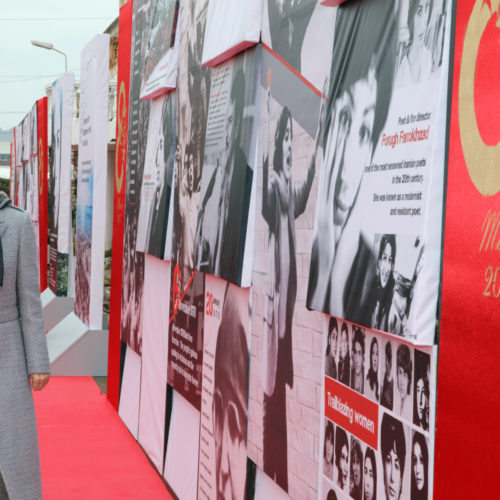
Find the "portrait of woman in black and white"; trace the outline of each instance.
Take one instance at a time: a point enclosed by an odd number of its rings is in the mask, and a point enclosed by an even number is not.
[[[352,389],[362,394],[364,393],[364,365],[365,343],[365,336],[363,330],[357,326],[353,326],[352,356],[351,381],[350,379]]]
[[[349,465],[349,445],[347,435],[345,430],[337,426],[335,438],[335,462],[337,470],[337,486],[347,493]]]
[[[363,500],[376,500],[377,496],[377,468],[376,464],[375,453],[372,448],[367,447],[365,452],[364,467],[363,495]]]
[[[415,84],[429,77],[432,71],[433,65],[432,53],[430,48],[429,31],[431,17],[433,6],[433,0],[409,0],[407,7],[407,22],[403,24],[400,30],[399,60],[396,85],[403,86]]]
[[[400,344],[397,349],[396,360],[396,370],[397,386],[395,406],[395,411],[403,418],[411,422],[412,420],[412,399],[411,395],[412,381],[412,362],[410,348],[404,344]]]
[[[426,431],[429,431],[429,418],[430,396],[430,355],[416,349],[414,352],[415,369],[414,386],[414,401],[413,420],[414,424]]]
[[[378,402],[380,397],[379,384],[378,370],[379,364],[379,352],[378,341],[376,337],[374,336],[371,341],[370,345],[369,356],[369,367],[368,372],[366,377],[365,390],[364,392],[367,397],[374,401]]]
[[[331,317],[329,321],[328,328],[327,346],[326,350],[325,361],[325,375],[335,379],[337,378],[337,371],[336,358],[338,338],[338,323],[336,318]]]
[[[370,303],[368,307],[370,326],[375,329],[385,331],[389,331],[389,314],[392,303],[395,283],[394,272],[394,265],[396,257],[396,238],[394,234],[385,234],[381,236],[378,254],[376,273],[375,287],[372,291]]]
[[[267,276],[268,282],[264,325],[264,347],[267,351],[267,365],[265,369],[264,389],[263,452],[264,471],[288,492],[286,385],[293,388],[294,378],[292,351],[292,324],[297,294],[297,273],[295,221],[305,212],[315,174],[316,154],[321,133],[323,102],[321,98],[316,135],[305,176],[299,183],[295,183],[292,177],[293,123],[291,112],[286,105],[282,107],[274,134],[270,129],[271,101],[271,85],[268,79],[266,126],[266,140],[263,145],[262,204],[261,214],[267,226],[268,264]],[[274,137],[274,151],[270,162],[270,139]]]
[[[388,339],[385,345],[385,371],[381,391],[380,404],[391,410],[393,409],[394,391],[394,382],[392,368],[392,347],[391,343]]]
[[[162,98],[151,101],[144,171],[141,191],[138,228],[136,244],[136,250],[148,253],[159,258],[163,258],[171,191],[172,176],[175,152],[175,135],[177,98],[175,93],[170,93]]]
[[[413,435],[411,451],[411,500],[427,500],[428,496],[428,468],[429,456],[427,442],[424,436],[420,433],[415,431]]]
[[[319,185],[307,302],[308,307],[351,321],[365,325],[363,309],[375,271],[375,258],[371,244],[361,230],[362,206],[358,199],[366,166],[370,164],[377,147],[379,137],[385,124],[392,96],[397,47],[397,7],[393,0],[371,0],[367,1],[346,2],[339,6],[337,12],[324,140],[323,166]]]
[[[350,473],[350,484],[349,491],[350,497],[356,500],[362,500],[363,466],[363,454],[359,440],[353,436],[351,436],[351,450]]]
[[[384,486],[385,500],[400,500],[403,488],[403,480],[406,458],[406,439],[403,424],[387,413],[383,414],[381,428],[381,445],[382,463],[384,475]]]
[[[325,428],[324,446],[323,455],[323,474],[331,480],[333,481],[334,473],[334,426],[332,422],[326,419]]]
[[[346,322],[342,322],[341,328],[340,341],[340,346],[338,368],[338,380],[347,386],[349,386],[350,376],[350,360],[349,343],[349,339],[348,326]]]

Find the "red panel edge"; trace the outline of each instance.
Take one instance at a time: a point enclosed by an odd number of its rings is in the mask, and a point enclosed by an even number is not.
[[[109,325],[107,398],[118,412],[119,399],[121,340],[121,311],[123,267],[123,250],[124,222],[126,195],[125,189],[126,183],[126,171],[129,89],[133,0],[130,0],[120,8],[119,21],[118,62],[116,128],[116,140],[113,215],[112,256]]]
[[[204,63],[203,62],[203,66],[210,67],[214,67],[220,64],[229,59],[235,55],[258,43],[254,41],[242,41],[221,54]]]
[[[43,97],[37,101],[38,148],[38,176],[39,190],[38,194],[39,200],[39,247],[40,269],[40,288],[43,292],[47,287],[47,266],[48,252],[47,248],[48,242],[48,140],[47,136],[48,130],[47,97]]]
[[[346,1],[347,0],[325,0],[321,2],[321,6],[334,7],[338,6]]]

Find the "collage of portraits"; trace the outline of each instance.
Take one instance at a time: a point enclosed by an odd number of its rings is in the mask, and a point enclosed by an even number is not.
[[[133,0],[131,53],[121,326],[122,364],[119,414],[177,496],[182,499],[263,498],[386,500],[432,498],[437,348],[435,342],[441,249],[451,3],[447,0],[348,0],[342,3],[326,0],[183,0]]]

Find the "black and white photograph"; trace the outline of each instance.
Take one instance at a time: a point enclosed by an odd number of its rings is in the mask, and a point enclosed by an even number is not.
[[[378,403],[380,399],[381,385],[379,382],[379,366],[382,366],[380,361],[382,358],[379,345],[382,345],[382,338],[376,335],[370,336],[367,334],[365,338],[366,342],[366,364],[367,368],[364,391],[365,396],[373,401]]]
[[[134,23],[132,29],[132,49],[129,112],[128,144],[136,147],[128,147],[127,158],[127,183],[124,230],[123,281],[121,328],[121,339],[128,344],[130,348],[140,355],[142,347],[141,322],[145,261],[144,253],[136,251],[141,188],[142,184],[147,142],[150,107],[150,101],[140,101],[141,74],[147,38],[147,28],[150,14],[149,5],[145,0],[134,1]]]
[[[321,314],[307,310],[305,304],[308,274],[309,261],[319,169],[321,121],[324,100],[268,51],[263,51],[259,110],[261,119],[255,218],[255,234],[252,282],[253,286],[252,345],[262,345],[261,349],[252,353],[250,369],[249,432],[249,457],[286,492],[296,491],[305,483],[316,492],[318,488],[317,476],[319,463],[309,469],[306,476],[289,465],[289,459],[301,445],[292,439],[293,432],[303,432],[307,439],[319,439],[320,411],[313,397],[314,390],[318,390],[324,377],[320,370],[309,372],[301,370],[301,360],[307,359],[321,367],[324,353],[302,343],[304,335],[311,336],[322,346],[324,341],[325,318]],[[316,414],[317,424],[301,422],[301,411]],[[306,397],[301,390],[306,386]]]
[[[209,104],[198,217],[196,228],[194,256],[196,269],[223,278],[241,286],[242,280],[243,262],[245,258],[246,237],[249,214],[249,209],[256,155],[258,118],[257,93],[260,87],[260,49],[250,49],[214,69],[211,78],[211,96]]]
[[[410,496],[411,500],[428,500],[429,482],[429,459],[428,440],[419,431],[413,431],[413,434],[411,448],[411,491]]]
[[[393,411],[409,422],[412,422],[413,412],[413,385],[412,381],[413,369],[412,350],[405,344],[399,344],[396,351],[396,387]]]
[[[212,276],[205,277],[204,355],[201,412],[199,471],[199,482],[207,498],[230,498],[236,500],[245,500],[247,473],[247,412],[249,349],[250,291]]]
[[[263,0],[264,7],[263,11],[262,42],[274,52],[287,65],[295,72],[302,75],[311,85],[320,90],[326,77],[331,59],[333,40],[333,32],[332,27],[335,23],[335,18],[337,9],[327,6],[316,0]]]
[[[179,0],[152,0],[149,7],[150,13],[145,58],[142,70],[141,99],[145,99],[157,97],[165,93],[170,89],[175,88],[175,81],[177,73],[178,54],[176,50],[176,35],[180,6]]]
[[[335,436],[335,463],[337,471],[336,476],[336,484],[341,491],[348,493],[349,481],[349,457],[350,457],[348,437],[346,431],[337,425]]]
[[[346,386],[350,386],[351,365],[349,324],[345,321],[341,321],[339,348],[338,373],[338,380]]]
[[[325,127],[323,164],[317,206],[315,232],[312,249],[310,278],[308,294],[308,306],[348,320],[363,324],[362,309],[369,282],[373,279],[375,262],[371,243],[361,231],[361,220],[362,204],[358,197],[365,167],[370,164],[386,121],[392,94],[397,44],[397,25],[396,6],[393,1],[375,0],[368,2],[348,2],[339,7],[337,12]]]
[[[161,259],[164,255],[170,204],[174,169],[176,145],[176,120],[177,98],[175,91],[151,101],[143,177],[141,190],[138,229],[136,244],[136,251],[147,253]]]
[[[365,353],[365,331],[357,325],[352,325],[353,332],[352,341],[352,352],[351,375],[351,388],[359,393],[364,394],[364,377],[365,369],[364,365]]]
[[[360,440],[351,435],[351,448],[350,465],[349,488],[349,496],[355,500],[362,500],[363,490],[363,452]]]
[[[329,420],[325,419],[324,439],[323,454],[323,475],[330,479],[332,482],[334,479],[334,436],[335,438],[334,424]]]
[[[430,415],[430,355],[419,350],[414,350],[414,398],[413,423],[425,431],[429,431]]]
[[[409,444],[409,435],[408,428],[403,423],[387,413],[383,413],[380,429],[380,447],[381,469],[383,472],[383,481],[379,481],[384,488],[379,487],[379,491],[382,490],[383,495],[378,495],[384,500],[397,500],[408,498],[410,461],[407,451]]]
[[[328,324],[327,339],[327,345],[325,355],[325,375],[333,379],[337,379],[337,354],[339,339],[339,330],[338,325],[339,323],[336,318],[330,317]]]
[[[374,451],[371,447],[366,447],[364,458],[363,477],[363,500],[376,500],[377,496],[377,464]]]
[[[446,11],[446,2],[442,0],[406,0],[402,5],[400,16],[398,59],[396,78],[396,86],[406,86],[416,84],[423,80],[431,78],[433,73],[441,67],[443,57]]]
[[[381,385],[380,400],[380,404],[389,410],[393,410],[394,406],[394,377],[395,355],[393,352],[393,344],[390,340],[381,338],[381,347],[383,347],[383,356],[384,364],[382,365],[383,376]]]
[[[210,88],[210,69],[202,66],[201,61],[207,13],[208,0],[197,1],[189,0],[182,4],[181,27],[179,46],[179,63],[178,90],[177,141],[174,189],[174,205],[172,259],[179,264],[182,273],[181,281],[182,289],[186,286],[194,266],[194,250],[200,192],[201,179]]]

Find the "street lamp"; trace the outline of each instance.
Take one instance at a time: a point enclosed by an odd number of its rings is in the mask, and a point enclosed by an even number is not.
[[[67,72],[67,57],[65,53],[55,48],[54,48],[53,44],[41,41],[33,40],[31,40],[31,44],[35,46],[43,48],[48,50],[52,50],[59,53],[63,55],[65,59],[65,72]]]

